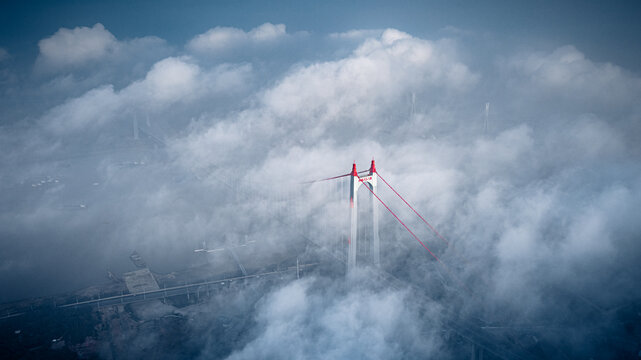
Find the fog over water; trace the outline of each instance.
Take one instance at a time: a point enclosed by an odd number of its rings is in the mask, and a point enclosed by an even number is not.
[[[641,241],[641,77],[636,70],[590,56],[573,43],[558,46],[498,45],[500,37],[448,26],[428,36],[387,27],[320,32],[296,30],[266,20],[244,28],[215,23],[180,44],[153,35],[138,37],[116,36],[105,23],[62,27],[37,41],[37,53],[26,66],[0,44],[0,302],[61,293],[105,281],[106,271],[124,272],[134,269],[127,256],[136,249],[157,273],[181,269],[194,262],[194,250],[206,241],[210,247],[245,238],[266,244],[262,257],[285,252],[301,239],[292,225],[283,221],[283,208],[295,208],[319,243],[330,245],[340,236],[347,236],[347,208],[321,184],[301,185],[305,181],[348,173],[354,160],[361,171],[367,169],[373,156],[380,172],[452,245],[445,246],[388,190],[381,188],[381,195],[448,267],[444,269],[380,206],[382,265],[404,278],[405,288],[377,283],[360,271],[342,283],[317,274],[279,286],[247,290],[247,322],[228,358],[420,358],[427,353],[436,358],[454,356],[438,330],[449,316],[448,307],[494,324],[546,325],[563,329],[562,339],[551,329],[535,332],[573,357],[604,351],[594,339],[620,336],[622,319],[617,319],[616,310],[639,301]],[[208,358],[217,347],[207,334],[217,319],[203,316],[192,325],[199,351],[189,356]],[[439,302],[416,297],[411,287],[437,289]],[[360,190],[362,204],[370,194]]]

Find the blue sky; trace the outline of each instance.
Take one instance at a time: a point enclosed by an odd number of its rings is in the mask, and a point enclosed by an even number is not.
[[[120,38],[157,35],[176,45],[184,42],[192,36],[214,26],[234,26],[248,30],[264,22],[285,23],[290,30],[324,33],[344,31],[357,28],[379,28],[394,27],[420,36],[433,37],[442,27],[451,26],[477,33],[488,33],[501,41],[528,46],[555,46],[573,44],[596,60],[609,61],[637,70],[641,51],[638,39],[641,29],[638,19],[641,14],[641,5],[636,1],[530,1],[524,2],[502,1],[472,2],[446,1],[401,1],[397,2],[379,1],[282,1],[276,2],[254,1],[186,1],[178,3],[173,1],[4,1],[0,6],[0,45],[19,55],[26,53],[33,55],[38,40],[62,27],[87,26],[99,22]]]

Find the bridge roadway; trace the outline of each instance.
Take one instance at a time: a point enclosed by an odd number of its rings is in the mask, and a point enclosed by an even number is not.
[[[183,285],[156,290],[136,293],[132,293],[83,301],[65,304],[57,306],[60,308],[66,308],[82,306],[108,306],[128,304],[147,301],[181,295],[206,293],[220,289],[220,286],[243,280],[256,279],[263,277],[271,277],[288,273],[318,265],[320,263],[312,263],[310,264],[302,264],[297,267],[289,267],[284,270],[266,272],[243,276],[208,281]]]

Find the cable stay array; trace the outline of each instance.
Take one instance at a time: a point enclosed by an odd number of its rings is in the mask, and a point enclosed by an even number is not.
[[[306,182],[304,184],[312,184],[322,182],[335,180],[351,176],[352,181],[350,197],[351,206],[354,207],[356,202],[356,196],[355,192],[361,184],[365,184],[365,186],[371,194],[418,243],[444,268],[448,275],[468,291],[472,291],[466,285],[455,276],[449,268],[416,234],[382,198],[377,194],[376,187],[376,179],[380,179],[427,227],[435,236],[445,243],[447,247],[450,247],[450,242],[436,230],[434,226],[429,222],[376,170],[374,159],[369,170],[357,171],[355,163],[351,172],[339,175]],[[354,263],[356,250],[352,250],[350,239],[356,239],[356,230],[353,229],[350,238],[348,238],[348,244],[350,247],[349,253],[355,252],[351,256]],[[356,223],[355,214],[352,217],[352,228],[354,228]]]

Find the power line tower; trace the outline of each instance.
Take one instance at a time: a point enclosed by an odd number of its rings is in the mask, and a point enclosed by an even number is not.
[[[374,160],[372,160],[368,174],[360,178],[356,169],[356,165],[354,162],[350,176],[350,236],[348,239],[348,256],[347,271],[350,272],[356,267],[357,263],[358,228],[357,223],[358,220],[357,195],[358,190],[361,184],[369,187],[374,195],[377,193],[377,174]],[[375,197],[371,195],[372,207],[372,238],[370,241],[370,251],[371,261],[375,267],[380,265],[380,241],[378,231],[378,214]]]

